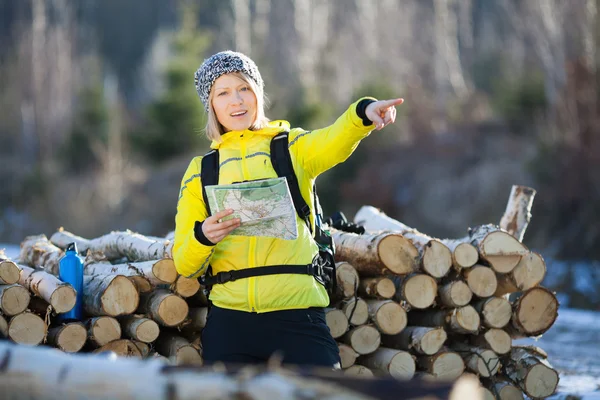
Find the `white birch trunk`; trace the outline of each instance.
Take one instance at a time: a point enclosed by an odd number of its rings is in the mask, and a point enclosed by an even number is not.
[[[34,294],[43,299],[50,304],[56,313],[65,313],[71,310],[76,305],[77,294],[74,288],[69,284],[61,281],[53,275],[41,270],[37,270],[25,266],[21,266],[21,271],[19,283],[28,289]]]

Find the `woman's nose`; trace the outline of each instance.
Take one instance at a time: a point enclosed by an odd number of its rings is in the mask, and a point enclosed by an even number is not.
[[[243,98],[239,92],[236,92],[235,92],[233,97],[232,95],[232,103],[236,105],[244,103],[243,102]]]

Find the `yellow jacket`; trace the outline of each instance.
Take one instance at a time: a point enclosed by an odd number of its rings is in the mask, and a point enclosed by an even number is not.
[[[357,101],[329,127],[308,132],[298,128],[290,129],[288,121],[272,121],[266,128],[256,131],[230,131],[223,135],[221,143],[213,142],[211,147],[219,149],[220,168],[219,185],[242,181],[277,177],[270,160],[270,144],[272,137],[285,130],[289,131],[289,150],[302,195],[314,211],[312,188],[316,177],[349,157],[362,139],[369,135],[374,125],[364,126],[363,121],[356,113]],[[173,255],[177,271],[186,277],[200,277],[211,264],[213,274],[225,271],[270,265],[293,264],[310,264],[318,249],[307,226],[296,214],[298,229],[298,239],[286,240],[264,237],[227,236],[215,246],[204,246],[194,236],[194,221],[203,221],[209,216],[203,199],[200,179],[201,157],[195,157],[189,165],[182,180],[177,208]],[[329,299],[325,288],[310,275],[279,274],[242,279],[213,286],[210,296],[212,303],[218,307],[250,312],[259,312],[329,306]]]

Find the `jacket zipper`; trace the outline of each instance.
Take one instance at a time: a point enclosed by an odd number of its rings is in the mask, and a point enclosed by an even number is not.
[[[251,312],[256,312],[256,305],[255,292],[256,286],[255,277],[248,277],[248,301]],[[244,180],[249,180],[250,176],[247,168],[246,161],[246,156],[247,152],[246,145],[244,138],[242,138],[241,143],[241,159],[242,171]],[[254,259],[256,247],[256,238],[251,237],[249,242],[248,259],[248,268],[253,268],[255,265]]]

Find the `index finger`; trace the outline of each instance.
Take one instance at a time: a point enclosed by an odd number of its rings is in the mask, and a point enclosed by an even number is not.
[[[389,100],[381,101],[382,105],[382,107],[389,107],[399,105],[403,103],[405,99],[401,98],[396,98],[398,99],[393,99]]]
[[[207,218],[207,219],[212,218],[213,220],[217,220],[217,221],[227,216],[232,214],[234,210],[232,209],[228,209],[219,212]]]

